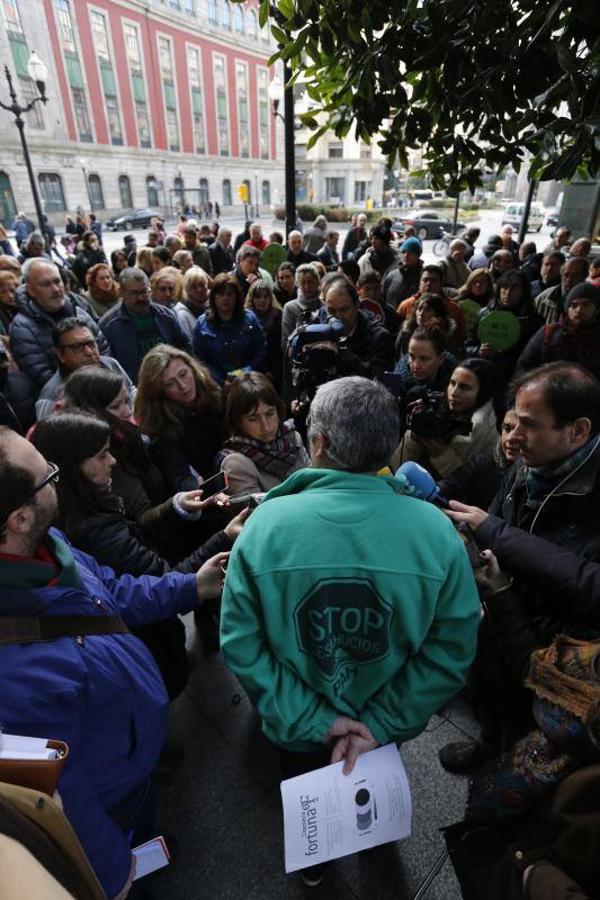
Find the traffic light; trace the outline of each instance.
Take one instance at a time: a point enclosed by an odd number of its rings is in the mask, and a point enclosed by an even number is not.
[[[240,201],[244,203],[248,203],[249,199],[249,194],[248,185],[245,183],[241,183],[237,188],[238,198],[239,196]]]

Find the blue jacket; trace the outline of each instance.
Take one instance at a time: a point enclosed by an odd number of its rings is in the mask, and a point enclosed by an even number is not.
[[[135,324],[133,318],[127,311],[121,301],[103,315],[100,321],[100,326],[110,344],[113,351],[111,355],[116,358],[133,382],[136,383],[140,366],[142,361],[139,357]],[[149,306],[149,311],[160,334],[163,342],[171,345],[192,354],[193,350],[190,339],[183,330],[175,313],[167,307],[151,302]]]
[[[221,384],[225,381],[228,372],[238,369],[249,371],[264,371],[266,363],[266,338],[257,316],[251,310],[243,310],[243,319],[233,319],[229,327],[224,327],[221,323],[208,321],[205,313],[196,322],[194,334],[194,350],[197,356],[209,369],[214,379]]]
[[[109,812],[117,808],[127,809],[127,799],[145,783],[154,768],[166,735],[168,698],[161,677],[150,652],[136,636],[126,635],[86,636],[81,643],[70,637],[39,643],[0,646],[0,723],[6,732],[66,741],[71,750],[58,785],[66,812],[109,898],[118,893],[126,881],[131,861],[128,837]],[[70,549],[82,586],[33,588],[7,585],[6,566],[1,562],[0,616],[55,615],[121,615],[130,628],[190,611],[198,605],[194,576],[172,572],[161,577],[124,575],[119,577],[109,567],[101,567],[94,558],[63,543],[65,537],[53,528],[48,535],[68,558]]]

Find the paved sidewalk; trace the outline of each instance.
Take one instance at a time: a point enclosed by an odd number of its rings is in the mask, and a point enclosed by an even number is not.
[[[401,748],[409,779],[413,801],[413,834],[408,840],[374,849],[336,862],[327,881],[320,888],[309,890],[301,886],[297,875],[286,876],[283,867],[283,840],[277,756],[261,732],[259,721],[235,677],[226,668],[220,655],[206,656],[197,641],[190,615],[187,624],[190,648],[197,660],[186,691],[172,706],[172,734],[186,746],[186,756],[181,768],[160,783],[159,826],[177,839],[180,851],[173,867],[136,884],[130,900],[293,900],[309,896],[319,900],[410,900],[444,847],[439,828],[462,818],[468,780],[447,774],[438,763],[437,752],[448,741],[476,734],[476,725],[464,705],[456,701],[442,717],[434,716],[426,732]],[[460,900],[460,890],[448,861],[426,894],[426,900]]]

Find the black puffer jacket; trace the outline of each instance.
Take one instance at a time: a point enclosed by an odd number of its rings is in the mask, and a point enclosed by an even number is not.
[[[73,316],[81,321],[82,326],[88,327],[96,338],[101,355],[112,356],[111,349],[105,337],[91,317],[77,302],[75,295],[68,294],[59,313],[52,315],[41,308],[33,298],[27,294],[18,298],[19,311],[12,321],[9,329],[10,345],[14,358],[20,369],[28,375],[40,389],[59,367],[53,344],[52,334],[54,326],[62,319]]]

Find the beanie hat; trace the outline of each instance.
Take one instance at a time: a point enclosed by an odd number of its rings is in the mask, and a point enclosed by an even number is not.
[[[422,247],[421,243],[418,238],[414,237],[409,237],[401,244],[400,248],[400,252],[410,252],[418,256],[420,256],[422,252]]]
[[[600,308],[600,287],[589,282],[584,281],[574,286],[568,294],[566,302],[566,307],[568,307],[573,300],[580,299],[591,300],[599,310]]]

